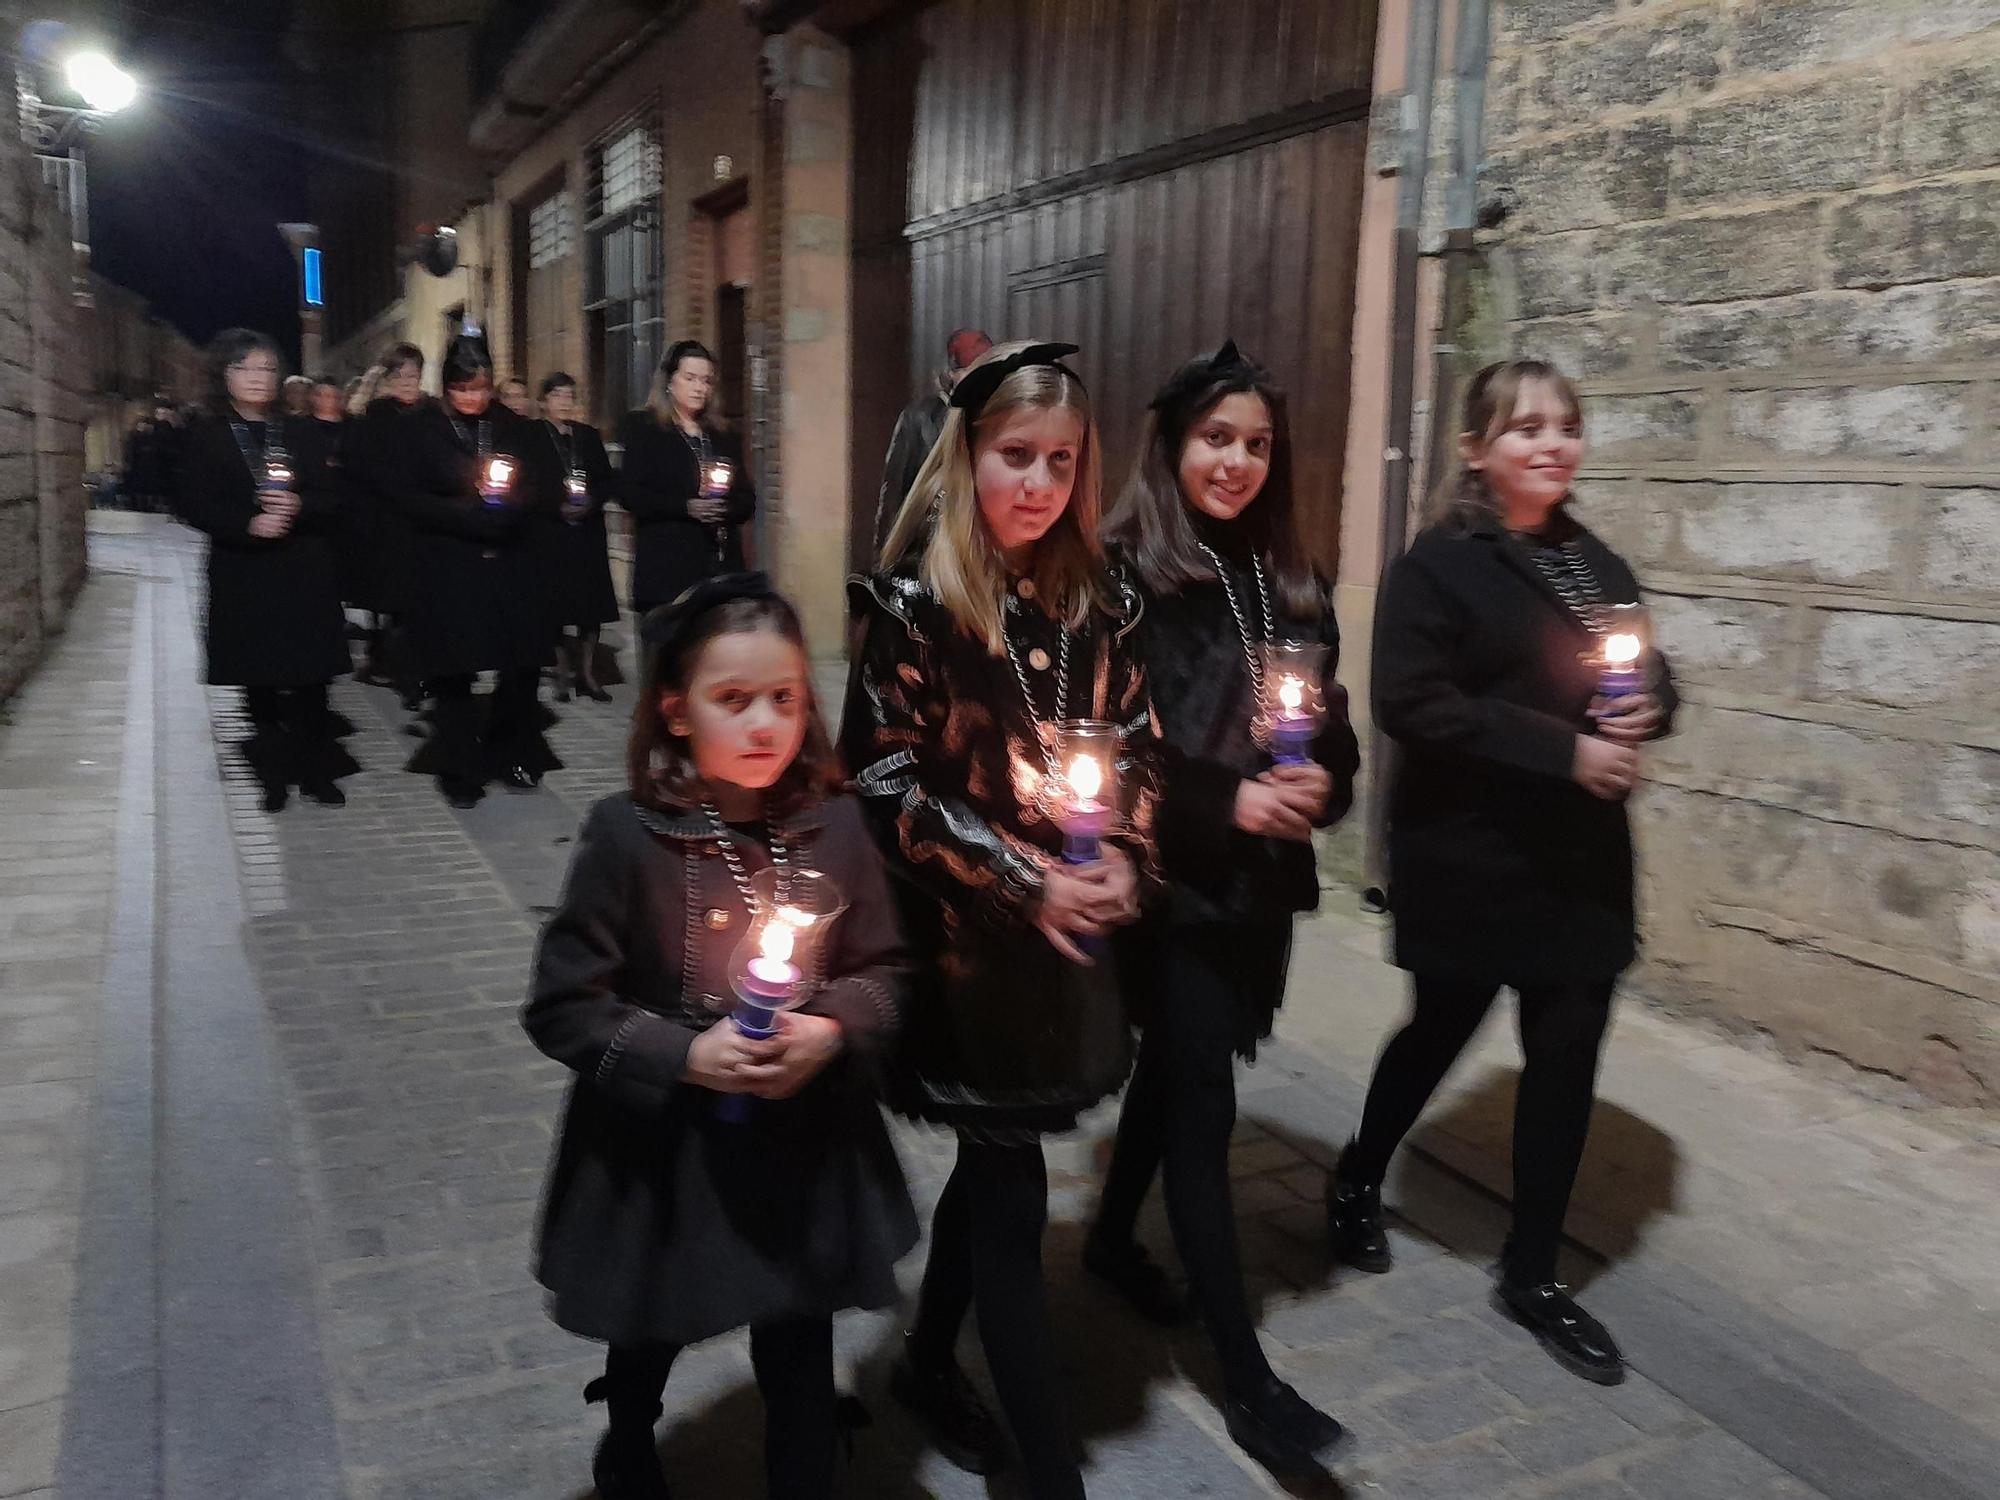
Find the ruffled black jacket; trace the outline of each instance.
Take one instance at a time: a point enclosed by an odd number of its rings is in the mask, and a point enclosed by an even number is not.
[[[1222,584],[1214,579],[1188,584],[1169,594],[1146,590],[1133,570],[1134,586],[1145,595],[1145,612],[1136,639],[1165,755],[1164,788],[1158,815],[1159,846],[1170,893],[1165,914],[1177,922],[1271,922],[1318,905],[1318,883],[1311,846],[1244,833],[1233,825],[1238,785],[1270,767],[1271,757],[1250,735],[1256,700],[1241,637]],[[1350,808],[1359,753],[1343,687],[1335,680],[1340,642],[1332,602],[1323,580],[1317,580],[1320,607],[1312,619],[1277,615],[1280,638],[1321,642],[1329,647],[1322,686],[1328,717],[1312,753],[1333,779],[1332,793],[1318,826],[1331,826]],[[1251,568],[1225,550],[1222,554],[1256,640],[1262,629]]]
[[[1047,865],[1060,857],[1062,833],[1036,806],[1031,789],[1045,762],[1013,665],[961,631],[936,596],[912,576],[855,579],[849,589],[865,635],[852,672],[842,730],[843,753],[896,880],[906,935],[920,964],[912,1007],[896,1062],[894,1103],[920,1116],[990,1135],[1070,1128],[1077,1112],[1119,1087],[1130,1063],[1130,1036],[1109,954],[1087,969],[1062,958],[1032,925]],[[1039,649],[1051,665],[1028,671],[1039,717],[1107,718],[1125,730],[1123,843],[1145,877],[1153,870],[1157,764],[1145,682],[1131,635],[1142,610],[1137,594],[1122,590],[1112,610],[1097,610],[1072,638],[1069,697],[1055,703],[1061,626],[1018,593],[1007,600],[1008,629],[1025,664]]]

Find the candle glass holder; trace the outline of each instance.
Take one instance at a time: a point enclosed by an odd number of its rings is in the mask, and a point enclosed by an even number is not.
[[[717,459],[711,461],[702,468],[702,497],[710,499],[726,498],[733,480],[733,466],[729,461]]]
[[[1072,864],[1089,863],[1099,859],[1101,839],[1118,821],[1120,803],[1118,765],[1121,738],[1118,726],[1103,720],[1076,719],[1059,721],[1053,727],[1056,773],[1043,789],[1050,818],[1064,834],[1063,860]]]
[[[1650,616],[1644,604],[1602,604],[1593,610],[1593,625],[1596,637],[1592,650],[1583,654],[1583,659],[1596,675],[1598,696],[1607,702],[1644,692],[1647,679],[1647,655],[1651,639]]]
[[[729,959],[728,978],[737,1002],[727,1022],[748,1038],[767,1038],[777,1033],[779,1014],[806,1002],[817,988],[832,924],[846,908],[838,883],[819,871],[793,868],[782,872],[774,867],[756,871],[750,878],[752,906],[748,928]],[[746,1095],[723,1095],[717,1110],[722,1119],[739,1122],[749,1116],[751,1099]]]
[[[285,494],[292,491],[295,483],[295,474],[289,454],[275,438],[267,443],[263,456],[263,469],[258,486],[260,496]]]
[[[1323,679],[1328,648],[1324,643],[1283,640],[1263,642],[1260,651],[1265,691],[1252,726],[1253,739],[1269,750],[1276,765],[1297,765],[1311,762],[1311,746],[1326,718]]]
[[[507,503],[515,475],[515,461],[507,455],[488,455],[481,461],[480,498],[486,506],[499,506]]]

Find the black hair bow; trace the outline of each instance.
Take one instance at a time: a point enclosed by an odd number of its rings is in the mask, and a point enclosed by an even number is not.
[[[1020,369],[1035,366],[1052,366],[1061,369],[1073,379],[1078,379],[1073,371],[1061,364],[1062,357],[1079,352],[1079,345],[1059,342],[1029,343],[1010,355],[972,367],[955,383],[948,404],[976,417],[1006,378]]]
[[[670,603],[656,607],[646,615],[640,630],[641,639],[648,645],[670,651],[704,615],[718,606],[739,599],[770,599],[778,596],[767,575],[760,571],[719,574],[702,579],[687,588]]]
[[[1211,355],[1192,359],[1175,371],[1149,403],[1149,410],[1164,410],[1192,397],[1197,391],[1210,388],[1219,377],[1238,371],[1252,379],[1261,378],[1262,370],[1241,353],[1234,339],[1230,337]]]

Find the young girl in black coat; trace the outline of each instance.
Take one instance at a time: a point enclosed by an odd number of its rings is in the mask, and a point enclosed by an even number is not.
[[[350,670],[334,539],[339,507],[336,475],[325,450],[309,440],[310,418],[286,418],[278,408],[279,352],[269,337],[244,328],[220,333],[208,353],[212,386],[207,410],[191,424],[179,476],[180,515],[210,537],[207,571],[207,682],[243,686],[246,712],[256,731],[242,749],[262,785],[266,811],[282,809],[294,784],[312,801],[335,807],[346,801],[336,779],[358,768],[337,741],[350,726],[328,709],[328,682]]]
[[[757,574],[709,579],[648,619],[644,635],[651,652],[629,751],[630,790],[597,803],[583,827],[560,907],[542,933],[524,1024],[540,1049],[575,1071],[545,1198],[536,1271],[560,1327],[609,1344],[605,1374],[585,1395],[608,1404],[611,1429],[596,1452],[595,1481],[603,1500],[661,1500],[667,1493],[653,1443],[669,1368],[683,1346],[746,1326],[768,1417],[766,1455],[773,1500],[821,1500],[832,1491],[836,1443],[831,1314],[846,1308],[886,1306],[896,1298],[893,1264],[916,1242],[915,1216],[869,1083],[869,1062],[896,1025],[903,986],[902,947],[881,861],[851,800],[825,796],[836,778],[796,614]],[[731,1020],[730,960],[750,921],[752,876],[766,869],[829,875],[848,905],[830,929],[812,996],[767,1040],[748,1037]],[[741,1119],[722,1119],[717,1106],[737,1094],[754,1097]]]
[[[1348,809],[1358,750],[1335,675],[1339,642],[1329,591],[1308,563],[1294,520],[1287,407],[1281,391],[1231,344],[1181,367],[1153,398],[1142,433],[1140,459],[1106,526],[1107,545],[1133,576],[1147,607],[1137,638],[1167,763],[1157,826],[1168,897],[1120,941],[1121,976],[1144,1037],[1084,1264],[1158,1321],[1177,1319],[1177,1297],[1132,1237],[1136,1218],[1157,1169],[1162,1173],[1173,1237],[1223,1370],[1227,1428],[1245,1450],[1279,1472],[1306,1472],[1342,1431],[1277,1377],[1260,1347],[1247,1309],[1230,1192],[1228,1155],[1235,1114],[1233,1056],[1252,1057],[1284,995],[1294,916],[1319,904],[1311,835]],[[1322,691],[1327,714],[1305,764],[1275,765],[1256,723],[1276,710],[1260,653],[1274,639],[1325,645]]]
[[[1074,1500],[1084,1492],[1056,1363],[1040,1256],[1048,1196],[1041,1135],[1074,1129],[1078,1113],[1118,1088],[1130,1064],[1130,1037],[1104,936],[1136,915],[1138,870],[1150,863],[1152,745],[1143,678],[1131,642],[1139,602],[1106,571],[1097,539],[1099,443],[1084,386],[1060,360],[1070,344],[1013,344],[990,351],[955,386],[946,423],[884,548],[883,573],[855,587],[865,635],[849,688],[842,743],[893,871],[918,969],[910,1025],[894,1069],[898,1107],[959,1132],[958,1158],[938,1204],[917,1315],[891,1387],[953,1463],[986,1474],[1003,1462],[998,1430],[956,1364],[955,1345],[968,1308],[976,1308],[981,1341],[1035,1500]],[[1123,834],[1108,832],[1097,860],[1071,865],[1039,789],[1056,768],[1055,725],[1072,717],[1114,722],[1122,733],[1128,808]]]
[[[1556,1282],[1558,1240],[1588,1131],[1598,1060],[1617,977],[1635,956],[1633,849],[1625,803],[1641,773],[1640,745],[1669,733],[1677,699],[1665,658],[1651,650],[1642,661],[1642,688],[1604,700],[1590,655],[1609,621],[1603,606],[1637,602],[1639,588],[1628,566],[1572,514],[1570,484],[1583,457],[1582,410],[1574,386],[1550,365],[1521,359],[1484,368],[1468,388],[1460,439],[1461,468],[1424,530],[1385,576],[1375,633],[1372,687],[1376,720],[1403,752],[1391,795],[1388,849],[1396,963],[1412,973],[1413,1014],[1379,1059],[1358,1132],[1328,1183],[1329,1221],[1335,1253],[1366,1270],[1387,1271],[1392,1257],[1381,1226],[1379,1188],[1393,1153],[1505,985],[1517,991],[1523,1059],[1513,1136],[1514,1217],[1497,1287],[1500,1300],[1567,1369],[1606,1385],[1622,1379],[1623,1361],[1612,1336]]]

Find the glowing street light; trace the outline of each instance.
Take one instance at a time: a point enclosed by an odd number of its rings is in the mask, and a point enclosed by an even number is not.
[[[133,103],[138,93],[138,81],[102,52],[86,51],[71,55],[65,66],[65,78],[70,87],[91,111],[102,114],[116,113]]]

